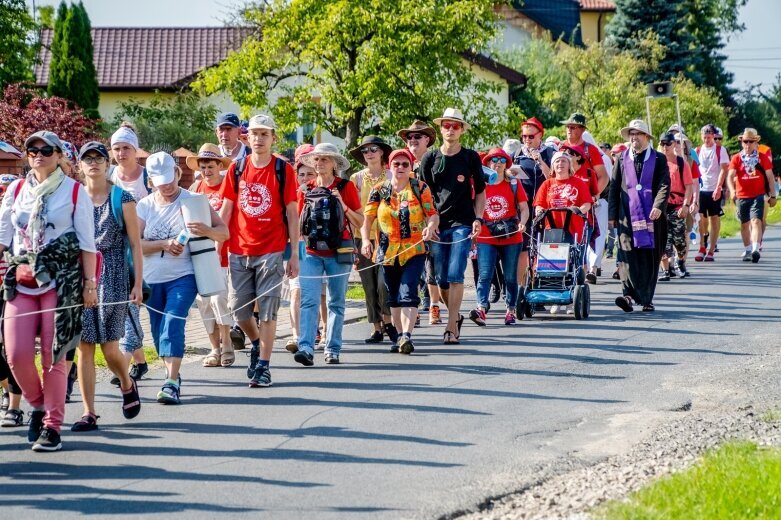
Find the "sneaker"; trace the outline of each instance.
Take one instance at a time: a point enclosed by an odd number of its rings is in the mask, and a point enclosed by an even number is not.
[[[760,258],[760,253],[757,249],[757,251],[753,251],[751,254],[751,262],[754,263],[758,263]]]
[[[613,257],[613,253],[612,251],[608,251],[605,258],[610,259],[614,258]]]
[[[6,411],[2,420],[0,423],[0,427],[17,427],[23,425],[24,418],[24,414],[22,410],[8,409],[10,410]]]
[[[400,352],[399,343],[397,342],[392,345],[389,350],[390,353],[398,353]]]
[[[148,373],[149,369],[147,363],[142,363],[140,364],[133,364],[130,369],[129,372],[130,377],[136,381],[141,380],[144,375]],[[117,385],[118,387],[119,383],[118,381]]]
[[[505,319],[505,325],[507,326],[514,325],[516,322],[516,317],[515,312],[509,310],[506,312]]]
[[[396,328],[393,324],[389,323],[384,325],[384,330],[385,334],[392,343],[396,343],[399,338],[399,334]]]
[[[677,260],[677,265],[680,277],[682,278],[686,278],[690,276],[690,273],[687,271],[684,260]]]
[[[314,350],[317,351],[323,351],[325,350],[326,342],[324,338],[314,346]]]
[[[594,273],[590,272],[586,274],[586,282],[593,285],[597,284],[597,275]]]
[[[561,310],[566,310],[566,306],[554,305],[552,305],[550,309],[550,315],[554,315],[558,314]]]
[[[45,427],[41,431],[39,436],[32,446],[32,450],[38,452],[51,452],[60,450],[62,446],[61,438],[59,433],[51,428]]]
[[[8,392],[2,391],[2,397],[0,397],[0,413],[4,414],[8,411],[10,404],[10,395]]]
[[[499,287],[495,285],[491,285],[491,287],[489,293],[489,299],[490,303],[494,303],[498,302],[501,296],[501,291]]]
[[[299,350],[294,356],[294,361],[301,364],[305,366],[313,366],[314,363],[313,358],[314,360],[313,354],[306,351]]]
[[[429,325],[436,325],[442,323],[440,311],[440,307],[437,305],[431,305],[429,312]]]
[[[714,253],[708,252],[705,257],[704,260],[706,262],[715,262]]]
[[[46,412],[42,410],[38,411],[33,411],[28,414],[30,418],[28,424],[28,442],[31,444],[35,443],[39,437],[43,428],[43,419]]]
[[[430,306],[430,297],[425,297],[422,299],[421,306],[424,309],[428,309]]]
[[[746,248],[741,254],[741,259],[745,262],[750,262],[751,260],[751,248]]]
[[[412,341],[411,336],[405,334],[400,337],[399,343],[399,352],[408,355],[414,352],[414,345]]]
[[[665,282],[670,281],[670,276],[668,271],[662,271],[658,276],[658,281],[661,282]]]
[[[484,310],[478,308],[470,311],[469,317],[473,322],[479,326],[486,326],[486,314]]]
[[[249,382],[249,387],[253,388],[268,387],[272,386],[272,382],[270,373],[270,369],[268,365],[264,366],[258,366]]]
[[[378,331],[376,330],[372,332],[372,333],[369,337],[364,339],[364,343],[368,344],[372,344],[381,343],[383,340],[384,336],[382,331]]]
[[[670,266],[667,271],[668,276],[672,279],[673,278],[677,278],[678,276],[672,264],[670,264]]]
[[[163,404],[173,404],[177,405],[181,403],[180,396],[180,387],[174,383],[166,381],[157,395],[157,402]]]
[[[255,369],[255,367],[259,358],[259,347],[255,347],[253,346],[250,351],[250,359],[249,364],[247,368],[247,377],[252,379]]]
[[[298,341],[292,338],[288,340],[287,341],[285,347],[286,350],[291,353],[295,354],[298,350]]]
[[[229,334],[234,350],[243,350],[246,346],[246,337],[242,329],[236,325],[231,328]]]
[[[338,364],[340,363],[339,354],[337,353],[326,353],[324,357],[324,360],[326,364]]]
[[[695,257],[695,261],[697,262],[701,262],[705,259],[706,253],[706,249],[702,246]]]

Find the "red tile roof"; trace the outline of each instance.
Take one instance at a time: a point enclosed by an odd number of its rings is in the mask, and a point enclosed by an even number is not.
[[[233,27],[162,28],[142,28],[102,27],[92,29],[95,62],[100,90],[120,90],[177,89],[189,83],[200,70],[215,65],[227,56],[230,51],[238,49],[249,30]],[[44,29],[41,34],[42,48],[39,61],[34,70],[37,84],[44,87],[48,82],[48,74],[51,57],[50,47],[53,35],[52,29]]]
[[[609,0],[579,0],[580,6],[582,11],[605,11],[614,12],[616,11],[616,7],[613,1]]]

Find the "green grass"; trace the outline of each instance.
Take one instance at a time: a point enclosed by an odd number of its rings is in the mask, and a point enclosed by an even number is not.
[[[366,298],[365,292],[363,287],[361,283],[348,283],[348,289],[346,295],[346,299],[351,300],[365,300]]]
[[[156,351],[153,346],[145,346],[143,347],[147,363],[153,363],[159,359]],[[101,348],[97,347],[95,350],[95,366],[101,368],[107,368],[106,361]],[[37,355],[35,359],[36,366],[40,372],[42,368],[40,355]],[[76,359],[78,356],[78,352],[77,350]]]
[[[772,423],[776,423],[781,422],[781,410],[770,410],[765,413],[761,416],[761,420],[765,422]]]
[[[725,205],[724,208],[725,215],[721,218],[720,238],[729,238],[737,235],[740,231],[740,224],[736,216],[735,209],[735,205],[729,200]],[[768,224],[776,224],[781,222],[781,205],[777,205],[773,208],[769,208],[767,219]]]
[[[627,502],[612,501],[594,511],[594,517],[611,520],[630,519],[660,519],[670,520],[695,518],[700,519],[778,519],[781,515],[781,449],[759,447],[752,443],[743,442],[727,444],[705,455],[701,461],[692,468],[662,479],[630,495]]]

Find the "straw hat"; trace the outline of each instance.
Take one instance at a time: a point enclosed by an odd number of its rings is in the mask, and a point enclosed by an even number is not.
[[[350,167],[350,163],[348,159],[342,155],[334,144],[328,143],[318,143],[311,152],[305,154],[300,157],[300,161],[307,166],[314,167],[314,158],[317,156],[323,156],[332,158],[336,163],[336,168],[338,172],[347,171]]]
[[[201,145],[197,155],[187,157],[185,161],[187,167],[194,171],[199,169],[198,160],[200,159],[215,160],[221,163],[223,169],[227,169],[230,165],[232,161],[229,157],[223,157],[217,145],[209,143]]]
[[[644,133],[652,139],[654,138],[650,132],[648,126],[646,122],[640,119],[636,119],[631,121],[628,125],[620,130],[620,135],[624,140],[629,141],[629,131],[638,131]]]
[[[441,123],[446,120],[454,121],[458,122],[462,124],[465,132],[471,128],[471,125],[465,121],[462,113],[459,109],[455,108],[446,108],[442,117],[433,119],[434,124],[441,126]]]
[[[740,140],[744,140],[758,142],[761,138],[756,129],[752,128],[745,128],[743,133],[739,137]]]

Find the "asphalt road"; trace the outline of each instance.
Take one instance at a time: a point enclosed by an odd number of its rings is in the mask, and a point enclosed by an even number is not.
[[[654,424],[698,402],[698,390],[704,385],[727,387],[743,363],[758,355],[778,356],[777,347],[768,343],[780,311],[778,274],[781,263],[781,229],[769,230],[762,260],[756,266],[738,261],[739,243],[725,240],[714,264],[691,264],[692,278],[659,285],[656,313],[623,313],[611,303],[620,290],[618,283],[609,279],[612,263],[594,290],[591,319],[583,323],[567,317],[527,320],[506,328],[499,311],[489,314],[489,326],[481,329],[466,320],[460,346],[441,345],[442,328],[423,327],[416,332],[417,350],[411,358],[385,352],[387,348],[363,345],[366,323],[346,326],[342,365],[326,367],[319,356],[313,369],[300,367],[280,347],[272,359],[273,388],[252,390],[246,386],[244,357],[231,369],[203,369],[198,362],[184,366],[183,406],[165,407],[152,402],[163,374],[158,370],[141,383],[143,410],[134,421],[122,420],[118,392],[104,383],[98,387],[100,430],[90,434],[63,433],[64,451],[51,454],[33,453],[25,442],[25,429],[0,430],[0,514],[5,518],[53,518],[95,515],[204,517],[245,516],[272,518],[436,518],[474,508],[486,498],[517,490],[571,464],[585,464],[626,449]],[[65,414],[68,425],[81,415],[78,395]]]

